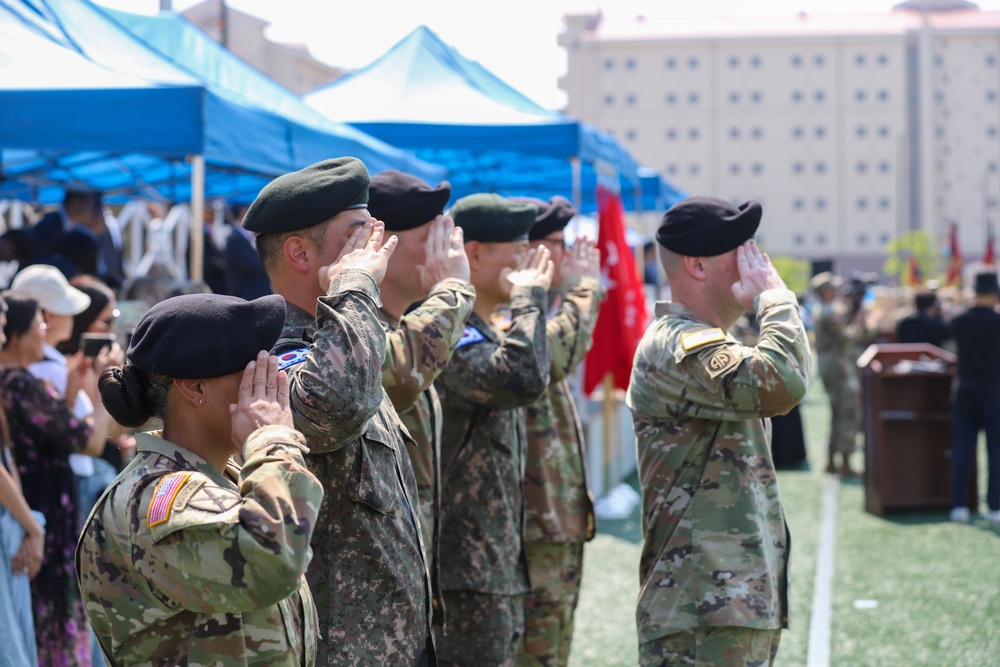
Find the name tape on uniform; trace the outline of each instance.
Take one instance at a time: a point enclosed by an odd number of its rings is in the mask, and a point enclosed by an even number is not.
[[[191,473],[169,474],[160,479],[153,494],[147,513],[147,525],[151,527],[166,522],[169,518],[174,499],[191,476]]]
[[[305,361],[310,348],[300,348],[295,350],[282,353],[278,355],[279,370],[285,370],[290,367]]]
[[[706,344],[725,340],[726,336],[725,332],[720,328],[711,328],[681,335],[681,345],[686,352]]]
[[[472,326],[467,326],[464,330],[461,338],[456,347],[456,349],[486,340],[486,337],[478,330]]]

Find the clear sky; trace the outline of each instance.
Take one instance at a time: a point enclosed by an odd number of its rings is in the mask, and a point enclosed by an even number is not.
[[[315,58],[332,65],[351,69],[367,65],[422,23],[465,56],[475,60],[521,92],[546,107],[556,109],[565,105],[565,95],[558,87],[558,79],[566,70],[566,53],[557,43],[564,13],[600,8],[606,16],[707,16],[788,15],[803,11],[814,14],[847,14],[888,12],[899,0],[700,0],[691,3],[680,0],[606,0],[603,4],[592,0],[507,0],[488,2],[475,0],[241,0],[228,0],[227,5],[271,22],[267,35],[274,41],[305,43]],[[126,11],[150,14],[158,12],[159,0],[93,0],[99,4]],[[976,3],[984,10],[1000,11],[1000,0],[980,0]],[[182,11],[202,0],[173,0],[174,10]]]

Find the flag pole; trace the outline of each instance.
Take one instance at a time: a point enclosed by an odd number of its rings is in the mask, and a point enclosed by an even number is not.
[[[609,371],[603,378],[603,401],[602,405],[604,440],[605,480],[608,480],[608,488],[613,483],[617,484],[616,471],[616,463],[612,438],[614,434],[613,423],[615,408],[613,401],[615,387],[613,374]]]

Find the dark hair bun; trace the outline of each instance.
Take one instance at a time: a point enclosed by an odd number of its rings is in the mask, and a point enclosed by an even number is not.
[[[148,394],[149,385],[142,376],[142,372],[129,363],[123,367],[110,367],[104,370],[99,380],[99,389],[102,401],[109,414],[122,426],[136,428],[146,423],[154,415],[155,407]]]

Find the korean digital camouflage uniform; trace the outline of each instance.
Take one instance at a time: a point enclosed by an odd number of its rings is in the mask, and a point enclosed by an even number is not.
[[[771,289],[759,295],[756,310],[761,332],[757,347],[748,347],[676,303],[658,302],[655,317],[638,348],[626,401],[633,412],[643,504],[644,542],[640,565],[641,588],[636,610],[642,665],[665,664],[664,652],[669,650],[669,635],[718,627],[776,630],[787,627],[787,582],[789,541],[769,447],[769,416],[787,412],[805,396],[810,370],[810,350],[793,291]]]
[[[378,310],[379,319],[387,334],[387,347],[383,371],[383,387],[399,414],[400,419],[416,443],[416,447],[407,447],[414,471],[419,499],[420,520],[425,556],[435,582],[437,577],[437,529],[439,510],[440,447],[442,424],[441,406],[433,381],[450,360],[455,347],[459,341],[475,300],[475,289],[469,282],[456,278],[448,278],[438,283],[422,303],[398,321],[382,309]]]
[[[604,291],[593,277],[566,280],[555,294],[556,309],[546,321],[546,334],[551,354],[550,383],[546,392],[526,409],[527,447],[524,487],[526,517],[525,546],[532,589],[525,598],[525,631],[518,657],[518,665],[566,665],[571,647],[574,614],[582,575],[583,543],[592,539],[595,533],[594,503],[588,487],[582,425],[567,377],[583,360],[591,345],[593,330]]]
[[[819,304],[814,319],[814,330],[818,372],[830,399],[831,415],[829,450],[831,457],[834,452],[846,454],[854,452],[861,423],[861,396],[860,381],[856,364],[859,342],[863,335],[857,325],[853,324],[849,306],[839,297],[825,303]]]
[[[326,296],[318,298],[315,316],[289,304],[282,337],[272,350],[289,374],[291,406],[297,428],[305,434],[311,451],[305,460],[326,490],[312,542],[315,555],[307,574],[317,605],[321,634],[318,665],[423,665],[433,652],[430,643],[430,585],[420,537],[417,492],[410,460],[403,448],[414,446],[381,385],[386,336],[378,319],[379,289],[370,272],[347,268],[332,283]]]
[[[529,588],[523,544],[524,526],[525,407],[535,401],[547,388],[551,361],[545,326],[546,291],[540,287],[513,287],[510,300],[511,326],[503,333],[473,313],[449,365],[435,383],[441,399],[443,414],[440,542],[440,583],[448,609],[448,621],[438,641],[438,653],[442,660],[481,665],[495,662],[482,656],[505,655],[500,664],[513,664],[523,627],[523,597]],[[463,609],[485,609],[487,595],[503,613],[480,618],[463,613]]]
[[[308,544],[323,496],[322,486],[304,464],[305,438],[287,427],[267,426],[252,433],[245,446],[246,463],[241,470],[231,463],[225,476],[193,452],[148,433],[136,434],[138,454],[100,498],[83,531],[75,558],[87,612],[110,665],[275,665],[290,666],[314,665],[317,647],[316,611],[304,575],[312,554]]]

